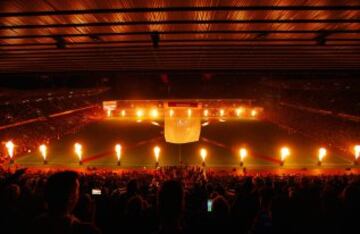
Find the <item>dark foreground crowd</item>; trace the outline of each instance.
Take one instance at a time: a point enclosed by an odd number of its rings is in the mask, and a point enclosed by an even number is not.
[[[208,171],[205,175],[201,168],[165,168],[155,171],[130,171],[119,173],[99,171],[80,173],[68,171],[46,172],[37,172],[21,169],[14,172],[0,171],[0,233],[46,233],[50,234],[65,233],[211,233],[221,234],[228,233],[252,234],[271,233],[359,233],[360,191],[360,177],[356,175],[320,176],[305,176],[299,175],[279,176],[275,175],[257,176],[238,176],[234,174]]]

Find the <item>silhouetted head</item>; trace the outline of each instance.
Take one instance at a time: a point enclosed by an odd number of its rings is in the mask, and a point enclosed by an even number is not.
[[[1,195],[1,199],[5,206],[6,205],[12,205],[19,199],[21,192],[20,188],[18,185],[14,184],[10,184],[4,189]]]
[[[158,197],[159,211],[160,217],[163,222],[167,223],[171,222],[172,223],[178,221],[182,214],[184,205],[184,193],[182,184],[180,182],[172,180],[169,180],[164,182],[159,192]]]
[[[131,217],[139,217],[143,214],[144,208],[144,203],[143,199],[139,196],[132,196],[127,202],[125,210],[126,215],[130,216]]]
[[[228,217],[230,210],[230,209],[229,205],[227,201],[224,197],[219,195],[220,196],[215,197],[215,198],[213,201],[213,213],[215,217],[220,217],[224,218]]]
[[[95,205],[94,201],[90,195],[88,194],[83,194],[79,196],[79,199],[76,206],[74,210],[74,215],[75,213],[76,217],[83,221],[91,222],[94,216],[95,209]]]
[[[56,173],[50,176],[47,182],[46,191],[46,197],[48,205],[49,211],[50,213],[54,213],[59,215],[63,215],[68,214],[72,212],[78,200],[79,194],[79,184],[78,175],[76,172],[66,171],[62,172]]]
[[[266,188],[262,188],[259,193],[260,193],[260,204],[262,208],[266,208],[269,209],[271,205],[273,196],[273,190],[271,188],[265,187]]]
[[[138,183],[136,179],[133,179],[129,181],[127,185],[127,193],[131,194],[132,195],[136,194],[138,191]]]

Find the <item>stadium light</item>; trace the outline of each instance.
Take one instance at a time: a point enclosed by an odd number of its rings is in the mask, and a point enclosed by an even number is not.
[[[235,111],[237,116],[240,117],[241,115],[244,111],[245,110],[241,107],[240,107],[235,110],[237,111]]]
[[[115,151],[117,159],[117,165],[120,166],[121,164],[121,152],[122,148],[120,144],[116,144],[115,147]]]
[[[202,166],[205,167],[205,162],[207,155],[207,150],[205,148],[201,148],[200,151],[200,155],[202,159]]]
[[[290,155],[290,151],[288,147],[282,147],[280,151],[281,160],[280,165],[283,166],[286,158]]]
[[[109,108],[107,111],[107,117],[111,117],[111,110]]]
[[[175,110],[171,109],[169,111],[169,116],[172,117],[174,116],[174,111]]]
[[[356,165],[358,162],[358,160],[360,156],[360,145],[355,145],[354,148],[355,162]]]
[[[152,109],[150,113],[151,117],[153,118],[157,118],[159,114],[157,109]]]
[[[224,109],[220,109],[219,113],[220,111],[220,116],[223,117],[225,113]]]
[[[192,115],[192,110],[189,108],[187,111],[188,118],[189,117],[193,116]]]
[[[74,151],[77,156],[79,160],[79,164],[82,165],[82,153],[83,155],[82,149],[82,145],[78,143],[75,143],[74,146]]]
[[[14,148],[15,146],[13,142],[11,141],[7,141],[5,145],[7,149],[8,155],[10,158],[10,162],[11,164],[15,161],[13,159],[14,153]]]
[[[39,150],[43,158],[44,165],[45,164],[47,164],[47,146],[45,144],[41,144],[39,147]]]
[[[208,117],[208,110],[206,108],[203,113],[204,117]]]
[[[257,115],[257,112],[254,108],[251,112],[251,116],[254,117],[258,116]]]
[[[240,166],[241,168],[244,164],[244,160],[248,154],[247,149],[243,148],[240,148],[239,152],[240,160]]]
[[[124,110],[121,111],[121,116],[124,117],[126,116],[126,111]]]
[[[153,149],[154,154],[156,163],[155,166],[155,168],[158,168],[159,166],[159,160],[160,152],[161,150],[159,146],[155,146]]]
[[[136,112],[136,116],[139,118],[142,118],[144,114],[144,111],[142,109],[138,109]]]
[[[318,166],[321,166],[323,158],[326,156],[327,152],[327,150],[325,148],[321,147],[320,149],[319,147],[318,156]]]

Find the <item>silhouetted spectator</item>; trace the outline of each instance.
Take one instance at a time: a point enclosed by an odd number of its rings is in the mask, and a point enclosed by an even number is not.
[[[158,197],[158,206],[160,218],[160,233],[164,234],[166,233],[170,233],[174,234],[179,233],[183,233],[181,222],[184,206],[184,193],[182,185],[179,181],[170,180],[164,182],[159,192]]]
[[[207,227],[208,233],[228,233],[231,231],[230,222],[230,209],[229,205],[227,201],[223,196],[219,195],[212,200],[212,210],[210,213],[210,218],[208,222]]]
[[[79,182],[77,173],[68,171],[66,172],[61,172],[51,175],[48,180],[46,188],[46,198],[48,206],[48,212],[35,219],[33,225],[33,233],[51,233],[55,234],[76,233],[100,233],[92,224],[83,223],[73,215],[73,210],[79,198]]]
[[[95,212],[96,206],[94,201],[92,197],[88,194],[84,194],[82,195],[81,195],[77,204],[75,208],[74,213],[76,216],[78,218],[83,221],[93,223],[95,218]]]

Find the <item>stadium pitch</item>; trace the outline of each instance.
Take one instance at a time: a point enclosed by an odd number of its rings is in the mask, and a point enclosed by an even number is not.
[[[153,147],[158,145],[161,149],[159,162],[161,166],[194,165],[201,165],[202,161],[199,152],[200,148],[206,148],[208,152],[206,160],[206,166],[212,168],[240,168],[239,147],[246,147],[249,152],[244,161],[244,166],[249,169],[270,170],[279,168],[290,169],[314,169],[318,168],[327,169],[342,169],[353,167],[350,155],[344,155],[329,148],[321,166],[317,165],[318,159],[317,152],[321,145],[295,133],[291,133],[271,123],[254,120],[240,120],[224,122],[216,122],[202,128],[200,142],[177,145],[164,142],[163,127],[154,125],[146,121],[141,122],[118,120],[113,119],[100,121],[87,125],[75,134],[66,136],[59,140],[51,142],[48,148],[48,164],[44,166],[40,152],[33,152],[15,158],[16,164],[25,167],[65,167],[74,168],[85,167],[108,168],[112,169],[119,168],[154,168],[155,163]],[[78,159],[74,153],[74,142],[80,142],[83,146],[83,165],[79,165]],[[283,167],[280,167],[280,151],[281,146],[287,146],[292,152],[286,160]],[[122,144],[121,166],[117,166],[117,160],[114,147],[117,143]]]

